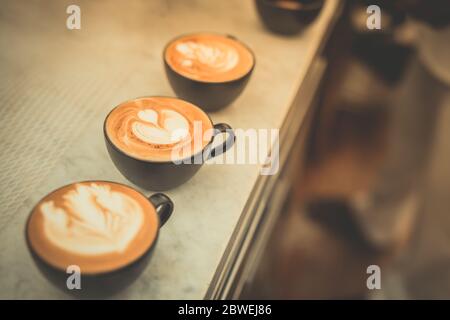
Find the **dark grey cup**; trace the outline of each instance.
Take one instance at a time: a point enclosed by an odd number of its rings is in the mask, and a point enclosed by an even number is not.
[[[177,39],[187,35],[182,35],[170,41],[163,50],[163,59],[167,77],[172,88],[177,96],[198,106],[206,111],[217,111],[229,105],[241,94],[249,80],[255,65],[255,56],[251,49],[241,42],[240,43],[246,47],[253,56],[253,67],[243,76],[233,80],[221,82],[209,82],[191,79],[180,74],[173,69],[167,62],[165,58],[165,53],[168,45]],[[234,36],[224,35],[234,40],[238,41]]]
[[[151,258],[158,239],[160,227],[164,225],[170,217],[173,211],[174,205],[168,196],[161,193],[157,193],[147,198],[154,207],[158,217],[159,226],[157,230],[156,238],[144,254],[136,260],[121,268],[108,272],[92,274],[83,274],[81,269],[81,290],[76,289],[68,290],[66,282],[70,275],[64,270],[59,269],[49,264],[38,255],[34,251],[30,243],[27,230],[28,226],[27,221],[25,232],[26,241],[33,260],[40,271],[49,281],[59,289],[78,298],[87,299],[95,299],[107,297],[115,294],[126,288],[135,281],[147,266]],[[76,265],[76,260],[74,260],[74,265]]]
[[[204,163],[203,159],[206,160],[221,154],[233,146],[235,139],[235,135],[232,129],[229,125],[222,123],[213,125],[214,131],[214,135],[202,151],[186,159],[180,160],[183,163],[175,163],[171,161],[167,161],[163,162],[159,161],[144,160],[132,157],[121,150],[112,143],[106,131],[106,124],[107,116],[104,123],[104,136],[108,152],[113,162],[119,171],[130,181],[146,190],[160,191],[172,189],[184,183],[194,176]],[[211,146],[215,136],[221,133],[228,133],[227,139],[220,145],[212,149]],[[130,103],[128,101],[123,103]]]

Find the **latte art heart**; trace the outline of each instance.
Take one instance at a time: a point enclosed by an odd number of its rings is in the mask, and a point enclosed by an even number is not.
[[[140,121],[135,121],[132,125],[132,131],[135,136],[142,141],[150,144],[161,145],[169,145],[178,143],[187,137],[189,133],[189,122],[182,115],[175,111],[163,109],[159,112],[152,109],[145,109],[138,112],[137,116]]]
[[[192,154],[202,151],[203,147],[210,141],[211,136],[204,135],[212,126],[211,122],[206,114],[197,107],[185,101],[174,98],[162,97],[140,98],[120,105],[109,114],[106,123],[106,131],[109,138],[114,145],[127,154],[140,159],[156,161],[169,161],[174,160],[172,150],[187,150],[187,154]],[[198,126],[202,130],[195,130]]]
[[[96,255],[125,251],[142,226],[143,218],[143,211],[139,204],[132,198],[122,193],[112,190],[107,186],[101,186],[94,183],[90,185],[76,185],[74,189],[68,192],[63,196],[64,200],[64,206],[56,206],[52,200],[41,203],[40,209],[44,218],[44,232],[46,237],[56,246],[68,252],[86,255]]]

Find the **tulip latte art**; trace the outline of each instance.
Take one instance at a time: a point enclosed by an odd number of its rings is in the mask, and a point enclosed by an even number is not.
[[[181,159],[187,152],[173,152],[179,150],[188,151],[187,155],[191,155],[201,151],[210,140],[212,135],[212,124],[207,115],[194,105],[179,99],[166,97],[153,97],[149,98],[143,98],[124,103],[115,108],[108,116],[105,127],[107,135],[113,144],[123,152],[135,158],[152,161],[167,161],[176,160],[177,154]],[[211,131],[209,135],[207,130]]]
[[[63,187],[44,198],[35,208],[29,221],[27,230],[30,244],[41,257],[53,266],[64,269],[71,264],[79,265],[82,272],[101,272],[121,267],[138,258],[148,249],[155,239],[158,223],[154,208],[145,197],[136,191],[125,186],[108,182],[82,182]]]
[[[181,37],[169,44],[165,51],[165,57],[166,61],[172,69],[186,77],[196,80],[208,82],[220,82],[231,81],[242,77],[248,73],[254,64],[252,53],[243,45],[239,42],[229,37],[215,34],[195,34]]]

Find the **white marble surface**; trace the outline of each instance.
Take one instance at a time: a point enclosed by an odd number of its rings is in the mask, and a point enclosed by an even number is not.
[[[0,111],[0,204],[0,298],[70,298],[66,294],[54,287],[42,277],[33,263],[26,247],[24,235],[25,222],[33,205],[48,192],[70,182],[89,179],[105,179],[129,184],[114,167],[105,148],[102,131],[103,119],[113,106],[129,98],[147,95],[174,95],[165,77],[162,61],[162,49],[168,40],[182,33],[206,30],[232,34],[248,44],[255,51],[257,64],[247,88],[235,103],[224,110],[210,115],[214,122],[225,122],[236,128],[280,128],[287,111],[327,25],[337,0],[329,0],[319,20],[298,37],[285,38],[268,33],[260,24],[252,1],[235,0],[221,1],[210,0],[96,1],[77,1],[82,10],[82,30],[70,31],[65,28],[66,8],[72,1],[14,1],[2,1],[0,16]],[[212,165],[203,167],[193,179],[181,187],[166,192],[175,202],[175,213],[162,230],[152,261],[138,280],[114,298],[153,299],[198,299],[204,296],[257,178],[259,169],[257,165]]]

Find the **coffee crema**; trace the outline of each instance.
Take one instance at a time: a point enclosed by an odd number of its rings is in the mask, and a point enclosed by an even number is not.
[[[304,5],[298,0],[272,0],[271,2],[275,5],[281,8],[291,10],[298,10],[302,8],[303,8]]]
[[[179,99],[166,97],[149,97],[132,100],[124,103],[115,108],[108,116],[105,125],[107,135],[113,144],[123,152],[138,159],[153,161],[174,161],[188,157],[202,151],[205,146],[212,140],[212,124],[209,118],[201,109],[190,103]]]
[[[70,264],[79,266],[82,274],[94,274],[112,271],[123,267],[140,258],[150,247],[156,239],[159,224],[156,212],[152,204],[140,193],[130,188],[120,184],[109,182],[98,181],[75,183],[61,188],[48,195],[39,202],[33,210],[27,225],[27,233],[29,244],[37,255],[54,267],[65,271]]]
[[[238,79],[246,75],[252,68],[254,64],[254,59],[250,50],[238,41],[226,36],[215,34],[201,33],[199,34],[187,35],[176,39],[169,44],[164,53],[167,64],[176,72],[188,78],[206,82],[225,82]]]

